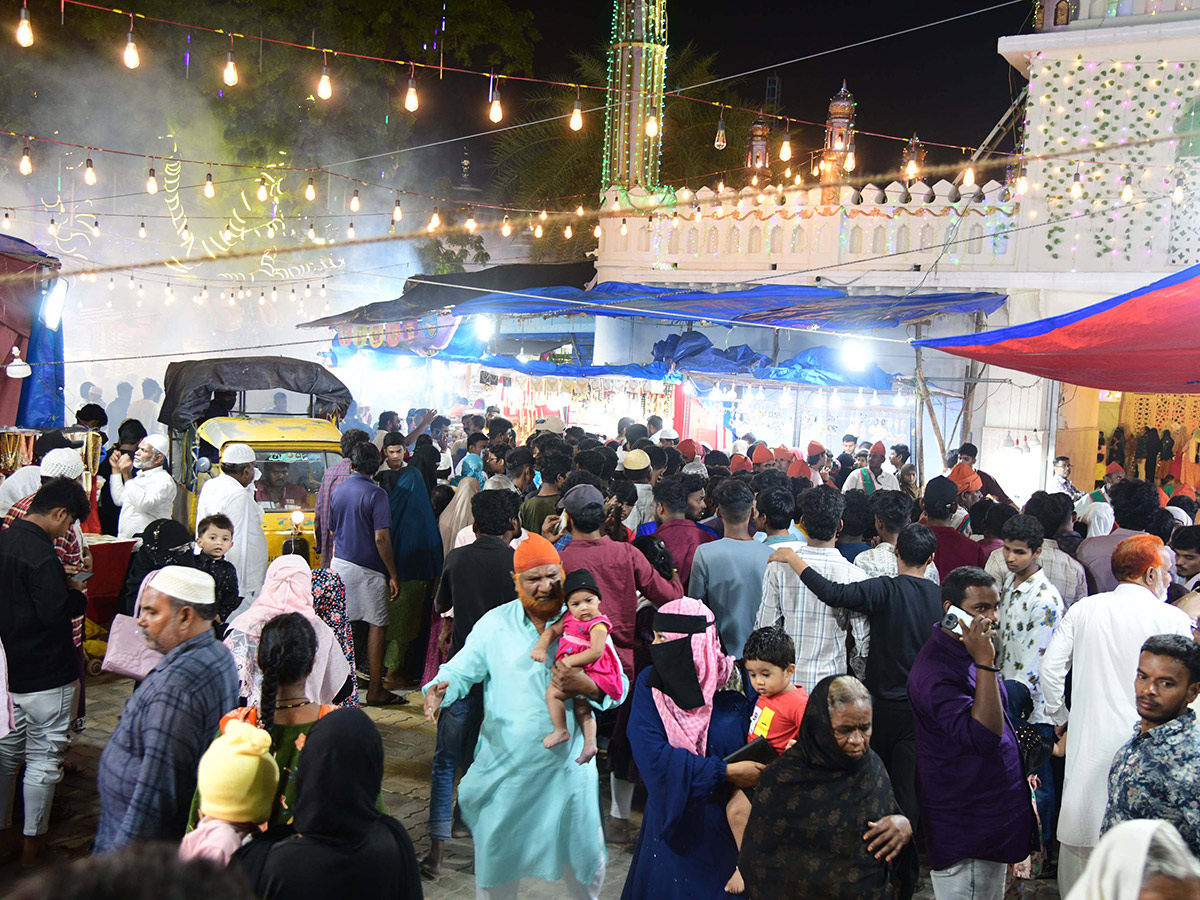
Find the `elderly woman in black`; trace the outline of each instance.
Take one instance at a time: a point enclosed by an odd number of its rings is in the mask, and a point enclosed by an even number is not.
[[[909,821],[900,814],[886,770],[878,756],[869,747],[872,716],[871,698],[865,687],[852,676],[832,676],[819,682],[809,698],[796,743],[761,774],[738,862],[752,900],[881,900],[892,896],[889,881],[889,864],[913,835]]]

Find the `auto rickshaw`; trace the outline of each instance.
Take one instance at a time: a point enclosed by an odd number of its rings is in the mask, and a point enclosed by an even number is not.
[[[176,517],[194,529],[198,497],[203,484],[213,475],[224,445],[243,442],[254,449],[260,476],[252,488],[263,513],[263,527],[267,537],[269,562],[283,553],[286,541],[289,552],[298,552],[314,564],[314,511],[318,489],[326,468],[341,461],[341,433],[336,423],[351,403],[351,394],[342,382],[317,363],[279,357],[251,357],[170,363],[164,381],[164,399],[159,418],[170,430],[172,473],[179,487],[176,503]],[[294,414],[279,407],[280,396],[299,394],[307,396],[306,408]],[[263,393],[274,399],[275,406],[266,406]]]

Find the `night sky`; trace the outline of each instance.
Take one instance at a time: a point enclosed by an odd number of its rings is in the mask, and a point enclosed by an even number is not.
[[[905,136],[915,131],[926,140],[971,144],[982,142],[1024,82],[995,51],[998,37],[1029,30],[1032,0],[913,34],[780,68],[784,113],[823,122],[829,100],[845,77],[858,102],[858,128]],[[704,50],[718,52],[718,74],[727,75],[992,5],[996,0],[927,0],[923,2],[762,0],[755,3],[732,3],[713,0],[667,0],[671,46],[679,47],[692,40]],[[570,76],[570,51],[596,48],[608,42],[612,6],[610,0],[517,0],[512,5],[536,11],[542,36],[535,53],[534,74],[544,77]],[[875,172],[899,167],[899,143],[860,137],[859,172]],[[744,79],[737,90],[757,106],[763,95],[767,72]],[[958,152],[931,150],[930,162],[950,163],[962,158]],[[473,141],[475,159],[486,155],[486,145]],[[805,146],[817,140],[811,131],[800,133]]]

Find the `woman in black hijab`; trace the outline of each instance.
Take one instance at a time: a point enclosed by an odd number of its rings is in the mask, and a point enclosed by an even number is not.
[[[880,900],[893,896],[889,882],[890,863],[912,836],[911,825],[899,812],[886,771],[879,757],[870,749],[871,699],[865,687],[853,676],[831,676],[821,681],[811,693],[795,744],[761,774],[738,861],[748,895],[757,900],[804,900]]]
[[[262,900],[422,900],[422,889],[415,852],[406,830],[394,818],[378,812],[374,804],[382,786],[383,752],[381,737],[368,716],[361,709],[342,708],[322,718],[309,730],[297,774],[294,826],[297,834],[280,840],[262,837],[243,847],[234,858]]]
[[[133,616],[139,590],[145,577],[151,572],[172,565],[191,566],[190,551],[193,535],[185,526],[171,519],[159,519],[150,523],[141,534],[142,545],[131,558],[118,612]]]

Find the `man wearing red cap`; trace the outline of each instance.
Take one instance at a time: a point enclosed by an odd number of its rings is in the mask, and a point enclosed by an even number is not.
[[[753,469],[751,462],[746,456],[739,454],[733,454],[730,463],[730,472],[735,473],[741,471],[752,471]]]
[[[1076,512],[1078,513],[1092,503],[1111,503],[1110,494],[1112,487],[1126,479],[1126,472],[1120,464],[1112,461],[1106,468],[1102,487],[1088,493],[1078,500],[1076,504]]]
[[[990,474],[978,468],[979,449],[973,444],[968,442],[962,444],[959,449],[959,462],[964,463],[978,474],[982,482],[981,495],[989,497],[1000,503],[1016,507],[1014,503]]]
[[[756,473],[763,471],[768,468],[774,467],[775,455],[765,444],[760,443],[755,445],[751,455],[751,461],[753,465],[753,471]]]
[[[966,463],[960,462],[953,467],[948,476],[958,490],[957,505],[951,524],[962,534],[968,536],[972,534],[968,515],[970,508],[984,496],[983,481],[980,475]]]
[[[843,483],[842,491],[863,490],[869,496],[880,490],[901,490],[895,474],[886,472],[882,468],[886,455],[886,446],[880,441],[876,441],[870,450],[868,466],[852,470]]]
[[[433,721],[441,705],[464,698],[474,684],[483,684],[485,712],[475,759],[460,784],[459,796],[464,822],[470,827],[474,843],[477,897],[516,897],[518,880],[526,877],[566,881],[566,894],[573,898],[598,898],[605,877],[605,856],[597,798],[598,778],[595,760],[577,765],[584,739],[573,716],[567,719],[572,739],[548,751],[541,739],[552,727],[544,696],[551,683],[567,694],[587,697],[598,710],[617,705],[582,670],[551,663],[553,651],[539,664],[529,656],[546,626],[561,617],[564,603],[563,568],[553,544],[533,533],[514,553],[515,584],[519,598],[482,615],[461,649],[424,688],[426,720]]]
[[[694,440],[689,438],[680,441],[676,448],[684,458],[685,462],[689,462],[697,458],[698,452],[698,446]]]
[[[812,472],[814,485],[834,482],[826,477],[832,463],[832,457],[822,444],[814,440],[807,445],[807,457],[806,461]]]

